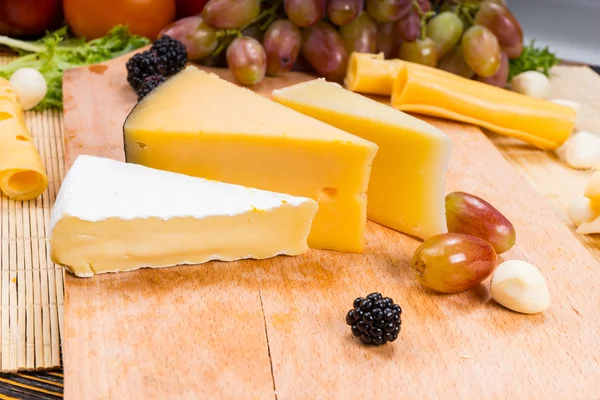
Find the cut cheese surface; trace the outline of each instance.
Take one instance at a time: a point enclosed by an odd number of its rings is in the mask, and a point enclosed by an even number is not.
[[[332,125],[378,144],[379,150],[373,164],[368,193],[368,215],[369,219],[392,228],[424,239],[447,231],[445,212],[445,180],[452,144],[450,138],[441,131],[431,125],[383,104],[347,90],[322,79],[318,79],[273,91],[273,99],[299,111]]]
[[[314,199],[320,205],[308,241],[310,247],[360,253],[363,249],[366,221],[367,190],[372,162],[377,150],[377,145],[316,120],[194,67],[188,67],[160,86],[138,104],[126,120],[124,130],[127,161],[155,168]]]
[[[288,255],[301,254],[308,249],[306,241],[318,205],[313,200],[223,183],[90,156],[79,156],[69,171],[61,187],[52,213],[51,226],[51,255],[53,261],[64,266],[78,276],[89,277],[99,273],[127,271],[147,267],[166,267],[183,264],[198,264],[213,260],[230,261],[248,258],[261,259],[283,254]]]
[[[402,111],[438,117],[476,125],[506,136],[518,139],[543,149],[556,149],[567,139],[574,129],[576,112],[570,107],[527,96],[480,82],[464,78],[442,70],[401,60],[384,60],[382,55],[354,53],[350,58],[345,84],[351,91],[373,94],[391,95],[392,106]]]
[[[31,200],[42,194],[48,186],[48,178],[40,156],[26,127],[21,108],[16,95],[7,80],[0,78],[0,190],[10,198],[19,201]]]

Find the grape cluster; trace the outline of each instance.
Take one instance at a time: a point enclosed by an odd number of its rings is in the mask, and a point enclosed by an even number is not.
[[[343,80],[350,52],[384,53],[386,58],[397,58],[439,68],[465,77],[504,87],[508,78],[509,59],[518,58],[523,50],[523,36],[520,24],[507,7],[504,0],[439,0],[435,1],[419,0],[209,0],[200,15],[184,18],[165,28],[162,33],[176,38],[185,44],[190,59],[212,66],[228,66],[239,83],[247,85],[257,84],[266,76],[279,76],[292,69],[313,71],[330,80],[338,81]]]

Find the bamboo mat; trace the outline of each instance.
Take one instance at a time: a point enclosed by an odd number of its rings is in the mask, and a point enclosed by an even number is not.
[[[51,262],[49,252],[48,231],[51,209],[63,176],[64,160],[63,162],[62,112],[49,111],[41,113],[28,112],[25,116],[26,122],[47,169],[49,180],[49,187],[38,199],[26,202],[17,202],[10,200],[5,195],[0,195],[0,269],[1,273],[0,286],[0,318],[2,328],[0,332],[0,372],[11,372],[19,370],[38,370],[59,367],[61,363],[61,344],[64,296],[62,268]],[[0,57],[0,65],[7,63],[10,57]]]

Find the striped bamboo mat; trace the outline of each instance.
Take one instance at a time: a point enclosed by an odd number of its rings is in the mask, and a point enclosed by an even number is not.
[[[51,400],[63,398],[63,376],[62,372],[54,371],[48,372],[40,372],[18,373],[4,375],[0,375],[0,400],[9,399],[34,400]]]
[[[27,112],[25,119],[46,167],[49,178],[49,186],[45,193],[37,199],[27,202],[17,202],[10,200],[5,195],[0,195],[0,320],[2,328],[0,332],[0,372],[48,369],[59,367],[61,363],[61,343],[64,297],[62,268],[52,263],[49,254],[48,231],[51,209],[63,175],[63,161],[62,112],[49,111],[40,113]],[[0,57],[0,65],[9,61],[10,57]]]

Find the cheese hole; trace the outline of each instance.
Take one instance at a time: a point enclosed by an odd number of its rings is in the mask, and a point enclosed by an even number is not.
[[[136,142],[138,146],[142,149],[146,148],[148,146],[145,143],[138,141]]]
[[[408,68],[401,68],[395,80],[394,81],[392,93],[393,99],[391,104],[402,104],[402,99],[405,93],[404,89],[405,89],[408,78]]]
[[[29,141],[29,138],[25,136],[21,135],[16,136],[16,138],[18,141]]]
[[[321,193],[320,198],[326,197],[324,198],[333,198],[337,196],[337,192],[338,192],[337,188],[326,187],[322,189],[321,188],[320,195]]]

